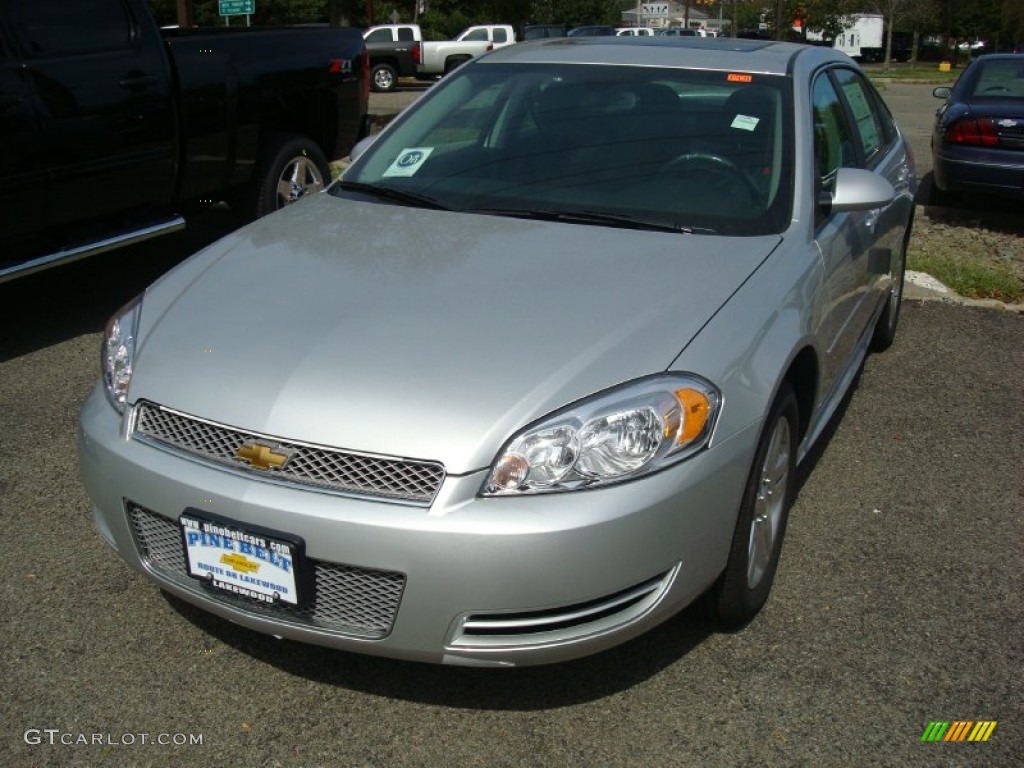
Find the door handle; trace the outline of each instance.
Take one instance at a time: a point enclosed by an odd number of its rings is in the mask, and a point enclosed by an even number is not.
[[[135,75],[120,80],[118,84],[122,87],[130,89],[137,89],[156,84],[158,81],[156,77],[152,75]]]

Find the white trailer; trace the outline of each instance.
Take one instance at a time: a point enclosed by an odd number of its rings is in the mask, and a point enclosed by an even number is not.
[[[857,14],[845,18],[846,24],[841,32],[833,39],[833,48],[843,52],[854,58],[873,59],[878,51],[884,50],[883,31],[884,23],[882,15],[876,14]],[[810,41],[821,42],[825,39],[821,31],[808,30],[806,38]]]

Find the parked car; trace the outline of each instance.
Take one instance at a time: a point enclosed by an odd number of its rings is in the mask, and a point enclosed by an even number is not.
[[[941,193],[980,192],[1014,198],[1024,197],[1024,54],[993,54],[980,57],[970,62],[953,87],[938,87],[933,90],[934,96],[946,100],[937,112],[931,143],[934,185]]]
[[[702,29],[673,27],[655,30],[655,34],[659,36],[678,37],[707,37],[708,33]]]
[[[647,27],[624,27],[622,28],[616,28],[616,33],[618,36],[622,36],[645,37],[654,36],[654,29]]]
[[[615,27],[606,25],[589,25],[587,26],[581,26],[570,29],[567,34],[568,37],[582,37],[605,36],[616,36],[617,32]]]
[[[777,568],[798,466],[820,438],[872,348],[884,349],[896,333],[914,204],[914,171],[905,140],[878,94],[851,59],[829,49],[770,42],[581,38],[507,47],[465,64],[354,153],[355,162],[328,192],[248,226],[179,265],[111,319],[103,343],[103,375],[81,411],[80,462],[99,532],[120,556],[166,591],[223,618],[272,635],[358,652],[449,664],[507,666],[553,662],[599,651],[647,631],[702,595],[723,626],[741,627],[764,606]]]
[[[522,28],[522,33],[521,37],[525,41],[553,38],[561,38],[567,36],[568,28],[564,25],[549,24],[551,25],[528,25]]]
[[[328,161],[345,155],[367,131],[367,60],[358,30],[338,28],[159,30],[145,0],[52,0],[32,3],[0,0],[0,211],[0,281],[184,228],[186,210],[227,198],[248,217],[265,214],[329,184]]]

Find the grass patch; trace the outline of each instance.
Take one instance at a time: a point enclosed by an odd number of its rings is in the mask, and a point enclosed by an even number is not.
[[[1009,268],[971,257],[969,253],[924,253],[914,248],[912,239],[908,257],[908,269],[927,273],[940,281],[961,296],[978,299],[994,299],[1009,303],[1019,303],[1024,293],[1024,284]]]
[[[886,74],[880,67],[864,70],[869,77],[876,85],[891,81],[910,81],[931,83],[937,85],[952,84],[958,77],[963,68],[954,69],[948,72],[939,71],[937,64],[930,63],[928,64],[920,64],[913,69],[903,67],[893,68]]]

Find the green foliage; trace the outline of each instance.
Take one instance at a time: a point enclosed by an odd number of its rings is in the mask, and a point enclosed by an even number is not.
[[[623,4],[620,0],[532,0],[530,11],[529,20],[535,23],[564,24],[572,26],[586,24],[599,24],[620,25],[622,9],[635,7],[635,2]]]
[[[1024,294],[1024,286],[1019,278],[1007,267],[993,264],[986,260],[983,255],[963,251],[951,252],[928,252],[918,249],[912,239],[908,257],[908,268],[929,274],[962,296],[979,299],[994,299],[1012,303],[1019,302]]]

